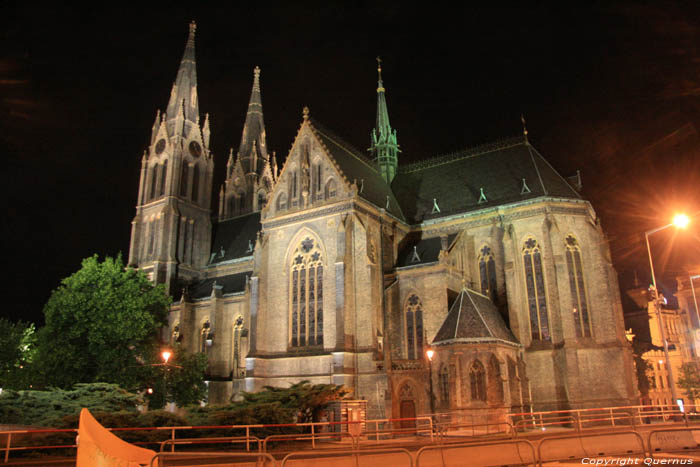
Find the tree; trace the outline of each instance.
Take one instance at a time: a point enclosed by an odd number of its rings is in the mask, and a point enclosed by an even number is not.
[[[164,325],[171,299],[167,294],[163,285],[153,285],[141,271],[125,268],[120,255],[115,259],[108,257],[101,263],[97,255],[83,260],[81,269],[62,281],[61,285],[54,291],[44,308],[46,326],[39,331],[37,355],[37,376],[43,379],[43,384],[67,389],[76,383],[105,382],[114,383],[126,388],[139,388],[154,369],[147,364],[156,360],[158,344],[158,330]]]
[[[178,345],[175,350],[175,355],[168,365],[158,364],[153,366],[155,370],[151,377],[149,387],[154,391],[148,397],[150,409],[163,407],[166,402],[174,402],[180,407],[197,404],[206,398],[207,388],[204,379],[208,364],[206,355],[202,353],[188,354]]]
[[[685,394],[689,400],[689,404],[694,404],[696,399],[700,399],[700,366],[696,363],[692,362],[690,363],[683,363],[680,369],[680,374],[677,383],[679,387],[683,389]]]
[[[317,420],[320,413],[330,402],[344,398],[350,392],[344,386],[332,384],[320,384],[312,385],[309,381],[306,380],[293,384],[288,388],[265,386],[264,390],[254,393],[243,393],[243,405],[251,405],[279,403],[281,407],[297,410],[297,419],[299,423],[311,422]]]
[[[29,387],[29,377],[28,366],[32,362],[35,351],[36,336],[34,324],[30,323],[20,322],[15,323],[0,317],[0,388],[23,389]]]

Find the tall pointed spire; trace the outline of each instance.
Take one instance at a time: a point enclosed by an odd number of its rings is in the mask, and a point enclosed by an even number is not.
[[[377,56],[378,69],[377,108],[376,125],[371,134],[371,146],[369,150],[373,153],[375,162],[382,176],[389,185],[396,174],[398,163],[398,154],[400,150],[398,145],[396,131],[391,128],[383,83],[381,73],[381,59]]]
[[[265,162],[268,158],[266,142],[266,138],[261,97],[260,82],[260,68],[256,66],[254,70],[254,78],[239,150],[239,155],[244,170],[246,174],[253,173],[260,175]]]
[[[184,52],[172,90],[166,113],[166,120],[170,120],[176,118],[180,108],[184,101],[184,118],[191,122],[196,123],[199,115],[197,89],[197,83],[195,53],[195,38],[196,24],[193,20],[189,26],[189,35]]]

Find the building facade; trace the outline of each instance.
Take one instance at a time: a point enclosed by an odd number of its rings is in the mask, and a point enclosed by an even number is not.
[[[252,91],[239,151],[230,155],[215,221],[211,210],[213,159],[210,151],[208,117],[201,126],[198,111],[193,24],[166,112],[157,116],[142,164],[137,213],[133,222],[129,263],[169,286],[176,300],[170,312],[168,338],[188,350],[208,353],[211,402],[225,402],[244,391],[255,391],[266,385],[283,386],[300,380],[346,385],[357,399],[366,399],[369,417],[397,417],[430,412],[432,395],[435,410],[503,412],[628,404],[636,395],[631,352],[625,337],[617,280],[605,238],[592,207],[523,136],[416,163],[402,164],[396,129],[391,127],[380,65],[377,92],[377,116],[369,155],[355,149],[304,110],[296,137],[281,167],[266,146],[259,69],[254,70]],[[429,346],[437,353],[430,363],[425,356]]]

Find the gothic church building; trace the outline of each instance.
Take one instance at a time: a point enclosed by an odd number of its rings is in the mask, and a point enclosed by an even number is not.
[[[225,183],[218,191],[218,211],[212,212],[214,158],[211,152],[209,118],[199,119],[193,23],[166,111],[156,116],[149,145],[142,159],[136,215],[132,224],[129,264],[146,272],[155,282],[168,284],[175,299],[169,317],[168,339],[190,351],[209,355],[210,403],[224,403],[244,391],[256,391],[267,385],[285,386],[298,381],[342,384],[351,389],[354,398],[367,400],[368,418],[405,417],[432,411],[428,380],[432,377],[435,411],[456,410],[496,413],[629,404],[636,392],[630,348],[625,338],[617,279],[605,238],[592,207],[523,136],[416,163],[402,164],[397,134],[390,124],[386,96],[379,68],[376,126],[371,130],[371,153],[362,154],[314,119],[306,108],[292,146],[281,167],[267,146],[258,67],[254,71],[252,90],[239,149],[229,155]],[[430,363],[425,355],[428,348],[436,352]]]

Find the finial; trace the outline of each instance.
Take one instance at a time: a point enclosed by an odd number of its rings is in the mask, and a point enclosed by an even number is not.
[[[254,83],[253,85],[254,89],[260,91],[259,78],[261,69],[257,65],[254,69]]]
[[[306,105],[303,109],[303,117],[304,121],[308,120],[310,111],[308,107]]]
[[[526,144],[529,144],[528,137],[528,132],[526,126],[526,121],[524,116],[525,115],[521,113],[521,120],[523,128],[523,130],[524,140]]]
[[[196,22],[193,20],[192,20],[189,25],[189,31],[190,39],[194,39],[195,34],[196,30]]]
[[[381,68],[381,59],[380,57],[376,57],[377,64],[378,68],[377,67],[378,75],[378,85],[377,92],[384,92],[385,90],[383,86],[381,74],[382,69]]]
[[[254,69],[254,78],[259,78],[261,69],[259,68],[261,67],[257,66]]]

